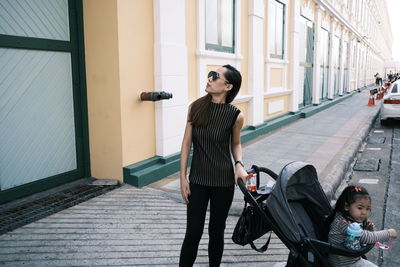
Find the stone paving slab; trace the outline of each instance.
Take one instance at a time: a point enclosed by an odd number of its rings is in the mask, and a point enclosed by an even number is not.
[[[0,266],[87,266],[100,265],[123,266],[142,266],[146,265],[161,266],[177,266],[179,258],[180,249],[185,232],[186,222],[186,205],[159,195],[152,188],[138,189],[129,185],[125,185],[106,194],[60,212],[0,236]],[[276,236],[272,238],[269,251],[263,254],[258,253],[247,247],[238,246],[231,241],[231,236],[238,217],[228,217],[225,239],[225,250],[222,266],[259,266],[262,262],[262,266],[272,266],[277,262],[285,261],[288,253],[287,249]],[[200,245],[198,258],[195,266],[208,266],[207,248],[208,238],[207,233],[207,220],[204,235]]]

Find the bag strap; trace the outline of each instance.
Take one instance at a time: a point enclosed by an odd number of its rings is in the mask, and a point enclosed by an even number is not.
[[[258,248],[254,245],[253,241],[250,242],[250,244],[251,248],[258,252],[262,253],[266,251],[268,248],[270,242],[272,231],[270,231],[270,233],[269,237],[267,241],[262,247]]]

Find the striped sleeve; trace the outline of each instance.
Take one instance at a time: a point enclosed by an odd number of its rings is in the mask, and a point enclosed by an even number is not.
[[[390,240],[390,234],[388,230],[373,231],[363,230],[362,234],[360,238],[360,243],[363,244],[372,244],[378,242],[385,242]]]

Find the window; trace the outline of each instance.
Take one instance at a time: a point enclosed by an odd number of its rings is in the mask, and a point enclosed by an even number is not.
[[[270,57],[283,59],[284,55],[284,30],[285,22],[284,18],[285,12],[285,5],[278,1],[274,0],[270,1],[269,10],[269,41]]]
[[[206,46],[205,44],[206,50],[220,51],[225,52],[234,53],[234,26],[235,0],[205,0],[206,8],[205,6],[206,32]]]
[[[398,93],[398,87],[397,83],[395,85],[394,83],[393,89],[392,87],[391,93]]]
[[[313,72],[313,62],[314,44],[314,40],[313,23],[305,17],[300,16],[299,35],[299,93],[299,107],[307,106],[312,104]]]

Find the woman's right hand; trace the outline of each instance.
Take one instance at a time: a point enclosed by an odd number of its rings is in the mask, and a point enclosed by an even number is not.
[[[390,238],[395,239],[397,238],[397,231],[394,229],[388,229],[390,236]]]
[[[182,199],[184,200],[185,204],[188,204],[189,202],[189,197],[191,193],[190,191],[190,187],[187,179],[185,178],[181,178],[180,181],[181,191]]]

